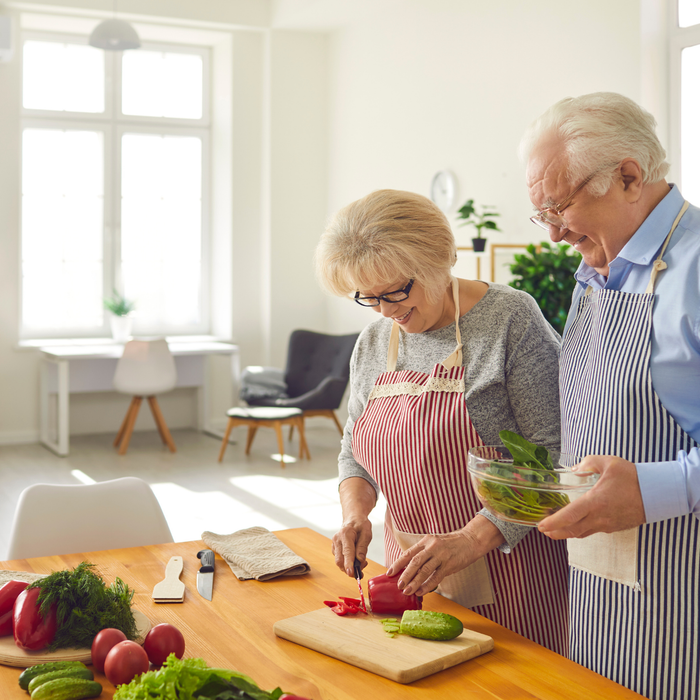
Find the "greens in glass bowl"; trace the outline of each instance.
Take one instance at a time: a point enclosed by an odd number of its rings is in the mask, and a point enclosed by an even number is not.
[[[544,518],[559,510],[591,488],[596,483],[599,474],[589,472],[574,472],[568,467],[580,460],[555,454],[554,461],[546,448],[531,443],[515,433],[508,431],[502,431],[498,434],[504,445],[475,447],[469,450],[468,468],[474,489],[485,508],[499,519],[524,525],[535,526]]]

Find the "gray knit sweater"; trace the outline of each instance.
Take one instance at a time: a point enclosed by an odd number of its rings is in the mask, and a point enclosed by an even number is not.
[[[516,432],[532,442],[558,450],[560,441],[560,417],[558,383],[559,336],[543,317],[533,298],[527,294],[499,284],[489,284],[489,288],[481,300],[460,319],[465,375],[465,400],[472,423],[486,445],[501,444],[498,433],[504,429]],[[360,335],[351,358],[350,375],[349,417],[345,427],[339,459],[340,482],[349,477],[363,477],[379,491],[375,481],[353,457],[351,447],[353,425],[365,409],[368,396],[380,374],[385,372],[392,320],[381,318],[367,326]],[[413,334],[402,332],[400,336],[397,370],[411,370],[429,373],[436,364],[445,360],[456,347],[455,328],[453,324],[436,330]],[[508,543],[500,548],[507,552],[529,532],[531,528],[506,523],[481,510],[481,513],[499,527]]]

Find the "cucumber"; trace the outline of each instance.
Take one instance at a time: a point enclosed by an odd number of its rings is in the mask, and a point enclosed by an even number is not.
[[[31,695],[31,700],[83,700],[87,698],[94,698],[100,695],[102,691],[102,687],[100,683],[85,679],[66,677],[52,680],[38,686]]]
[[[27,689],[30,694],[39,686],[54,679],[67,677],[94,680],[94,675],[92,671],[86,667],[76,666],[68,668],[54,671],[47,672],[36,676],[30,681]]]
[[[423,639],[442,641],[448,641],[460,635],[463,631],[463,623],[455,617],[448,614],[438,612],[418,610],[408,610],[403,613],[400,625],[400,633]]]
[[[62,661],[60,662],[50,662],[29,667],[23,671],[19,678],[19,684],[22,689],[27,690],[30,682],[33,678],[41,674],[70,668],[87,668],[85,664],[79,661]]]

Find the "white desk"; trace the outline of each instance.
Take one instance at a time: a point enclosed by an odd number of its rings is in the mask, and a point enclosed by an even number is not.
[[[69,393],[113,391],[112,382],[117,362],[123,351],[123,344],[94,344],[89,345],[60,345],[39,347],[42,357],[40,389],[40,442],[59,455],[65,457],[69,452]],[[177,387],[196,387],[198,391],[198,429],[222,437],[222,431],[214,430],[210,424],[207,383],[207,360],[210,355],[231,355],[231,407],[238,404],[240,365],[237,345],[217,341],[201,342],[169,342],[169,347],[175,359],[178,378]],[[52,394],[56,394],[56,440],[51,437],[50,403]]]

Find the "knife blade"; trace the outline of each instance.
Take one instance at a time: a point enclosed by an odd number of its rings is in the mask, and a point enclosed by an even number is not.
[[[365,600],[361,583],[361,580],[364,576],[359,559],[355,558],[353,567],[355,576],[358,586],[362,608],[367,612],[371,612],[371,606],[367,607]]]
[[[212,550],[205,549],[198,552],[197,556],[201,561],[202,565],[199,569],[197,575],[197,590],[201,596],[210,601],[212,600],[213,588],[213,582],[215,566],[215,556]]]

